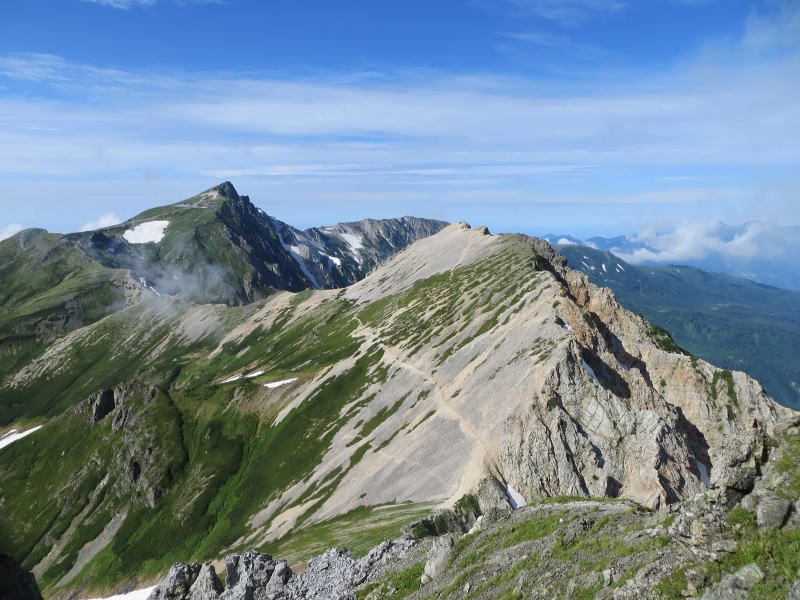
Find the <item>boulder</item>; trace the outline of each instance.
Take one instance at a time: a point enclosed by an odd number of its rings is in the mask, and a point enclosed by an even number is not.
[[[709,588],[702,597],[702,600],[746,600],[749,596],[749,590],[756,584],[764,579],[764,573],[755,563],[751,563],[739,569],[736,573],[726,575],[717,583]]]
[[[454,544],[453,536],[448,534],[435,539],[430,549],[421,579],[423,585],[434,579],[443,573],[447,565],[451,555]]]
[[[776,496],[766,496],[759,501],[756,507],[756,520],[757,526],[761,529],[777,529],[783,526],[791,508],[791,502],[786,499],[780,498]]]

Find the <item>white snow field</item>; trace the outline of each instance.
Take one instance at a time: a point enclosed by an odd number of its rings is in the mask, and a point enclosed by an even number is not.
[[[95,598],[90,600],[146,600],[151,592],[156,586],[151,587],[133,591],[125,594],[120,594],[105,598]]]
[[[518,492],[510,485],[507,485],[506,490],[508,497],[511,502],[512,508],[516,510],[517,509],[526,505],[528,503],[523,496]]]
[[[140,244],[147,243],[157,243],[161,241],[165,235],[165,231],[169,224],[169,221],[150,221],[136,226],[132,229],[128,229],[123,233],[123,237],[130,243]]]
[[[1,449],[20,439],[21,439],[43,427],[40,425],[24,431],[20,432],[14,428],[6,434],[0,438],[0,449]]]
[[[273,389],[286,384],[291,383],[297,380],[297,378],[290,378],[292,379],[283,380],[275,382],[269,383],[264,384],[264,386],[268,388]]]

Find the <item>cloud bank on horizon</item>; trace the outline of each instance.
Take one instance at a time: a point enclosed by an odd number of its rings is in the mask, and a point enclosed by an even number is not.
[[[414,214],[489,225],[494,230],[632,231],[654,221],[673,219],[800,222],[798,173],[800,116],[796,108],[800,84],[800,3],[761,1],[731,30],[698,32],[701,41],[669,55],[632,63],[637,47],[610,50],[591,31],[635,13],[643,4],[602,0],[474,0],[487,17],[484,43],[494,62],[453,68],[425,64],[369,63],[343,68],[315,68],[312,56],[305,69],[292,69],[279,62],[264,70],[207,68],[191,62],[159,69],[145,64],[78,59],[50,52],[14,51],[0,53],[0,172],[7,198],[28,198],[5,210],[6,221],[65,231],[91,225],[99,215],[129,216],[158,203],[172,202],[229,178],[270,212],[302,227],[348,219]],[[128,20],[159,18],[161,6],[179,8],[182,16],[210,3],[144,0],[86,0],[76,5]],[[719,1],[663,0],[664,5],[703,7]],[[46,210],[68,197],[72,210]],[[237,9],[230,3],[212,7],[223,12]]]
[[[717,221],[713,222],[679,222],[646,227],[634,233],[614,237],[598,236],[582,239],[569,235],[546,235],[552,243],[567,245],[577,244],[610,252],[628,263],[652,265],[688,265],[711,271],[744,277],[766,284],[800,291],[800,271],[796,268],[800,261],[800,226],[781,226],[755,221],[737,225],[730,225]]]
[[[770,228],[767,224],[759,222],[751,222],[744,224],[739,228],[732,228],[721,222],[680,223],[664,231],[652,225],[626,238],[629,244],[642,246],[628,253],[621,251],[614,252],[622,258],[633,263],[650,262],[672,263],[696,259],[703,259],[715,254],[725,257],[737,259],[751,258],[766,250],[758,244],[758,237],[762,234],[767,233]]]

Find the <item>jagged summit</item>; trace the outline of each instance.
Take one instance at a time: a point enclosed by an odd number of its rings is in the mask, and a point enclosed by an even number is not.
[[[211,188],[203,193],[215,193],[225,198],[235,200],[241,199],[238,193],[233,185],[229,180]]]

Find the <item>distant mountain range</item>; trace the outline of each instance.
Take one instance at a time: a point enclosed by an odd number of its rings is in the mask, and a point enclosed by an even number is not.
[[[670,331],[677,343],[687,350],[723,368],[747,371],[761,382],[773,398],[788,406],[800,408],[800,368],[797,358],[800,354],[800,292],[779,289],[729,275],[707,272],[688,266],[647,266],[630,264],[610,252],[572,244],[555,246],[558,252],[567,257],[569,266],[585,273],[593,284],[612,288],[622,304]]]
[[[800,290],[800,227],[780,226],[755,221],[733,226],[718,222],[681,225],[666,230],[646,229],[634,235],[624,235],[612,237],[596,236],[584,239],[567,234],[562,235],[548,234],[542,237],[553,244],[572,243],[601,250],[606,250],[631,263],[652,265],[677,264],[692,266],[711,272],[723,273],[786,289]]]

